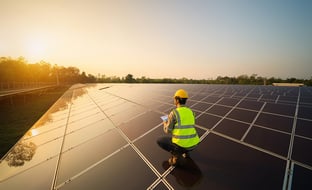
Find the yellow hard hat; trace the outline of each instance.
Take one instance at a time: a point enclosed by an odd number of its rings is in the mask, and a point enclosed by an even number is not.
[[[174,97],[187,98],[188,98],[188,94],[185,90],[181,89],[180,89],[176,91]]]

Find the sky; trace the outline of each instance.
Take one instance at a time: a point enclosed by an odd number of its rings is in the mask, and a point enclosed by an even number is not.
[[[312,74],[312,1],[308,0],[83,0],[0,0],[0,56],[16,58],[22,56],[30,63],[35,63],[43,60],[53,65],[67,66],[74,66],[89,74],[121,77],[131,74],[136,78],[144,77],[155,78],[171,78],[208,79],[224,76],[236,77],[242,75],[249,75],[256,74],[263,77],[295,78],[310,79]]]

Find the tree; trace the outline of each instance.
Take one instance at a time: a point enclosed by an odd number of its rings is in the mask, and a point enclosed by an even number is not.
[[[125,78],[126,79],[124,79],[126,83],[134,83],[135,81],[135,79],[134,79],[132,74],[128,74]]]

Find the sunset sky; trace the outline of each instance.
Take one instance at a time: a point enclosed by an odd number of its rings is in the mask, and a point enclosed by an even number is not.
[[[0,56],[16,58],[23,55],[31,64],[43,60],[53,64],[78,67],[82,71],[95,75],[99,73],[108,76],[124,76],[129,73],[137,77],[163,78],[161,77],[204,79],[220,76],[233,76],[257,74],[264,77],[279,77],[284,78],[293,77],[310,79],[312,72],[312,1],[307,0],[164,0],[27,0],[0,0]]]

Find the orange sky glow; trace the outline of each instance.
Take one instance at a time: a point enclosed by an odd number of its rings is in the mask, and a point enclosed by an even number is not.
[[[152,78],[159,77],[205,79],[220,76],[233,76],[257,74],[264,77],[293,77],[309,79],[312,75],[312,28],[311,24],[312,16],[312,3],[306,0],[301,3],[285,3],[281,1],[256,0],[251,2],[226,0],[218,1],[191,1],[140,0],[129,1],[123,0],[111,1],[107,0],[73,1],[48,0],[44,1],[30,0],[21,1],[15,0],[2,0],[0,4],[0,20],[1,24],[0,37],[0,56],[18,57],[23,56],[31,63],[43,60],[53,64],[78,67],[82,71],[95,75],[118,76],[124,76],[130,73],[137,77],[145,76]]]

